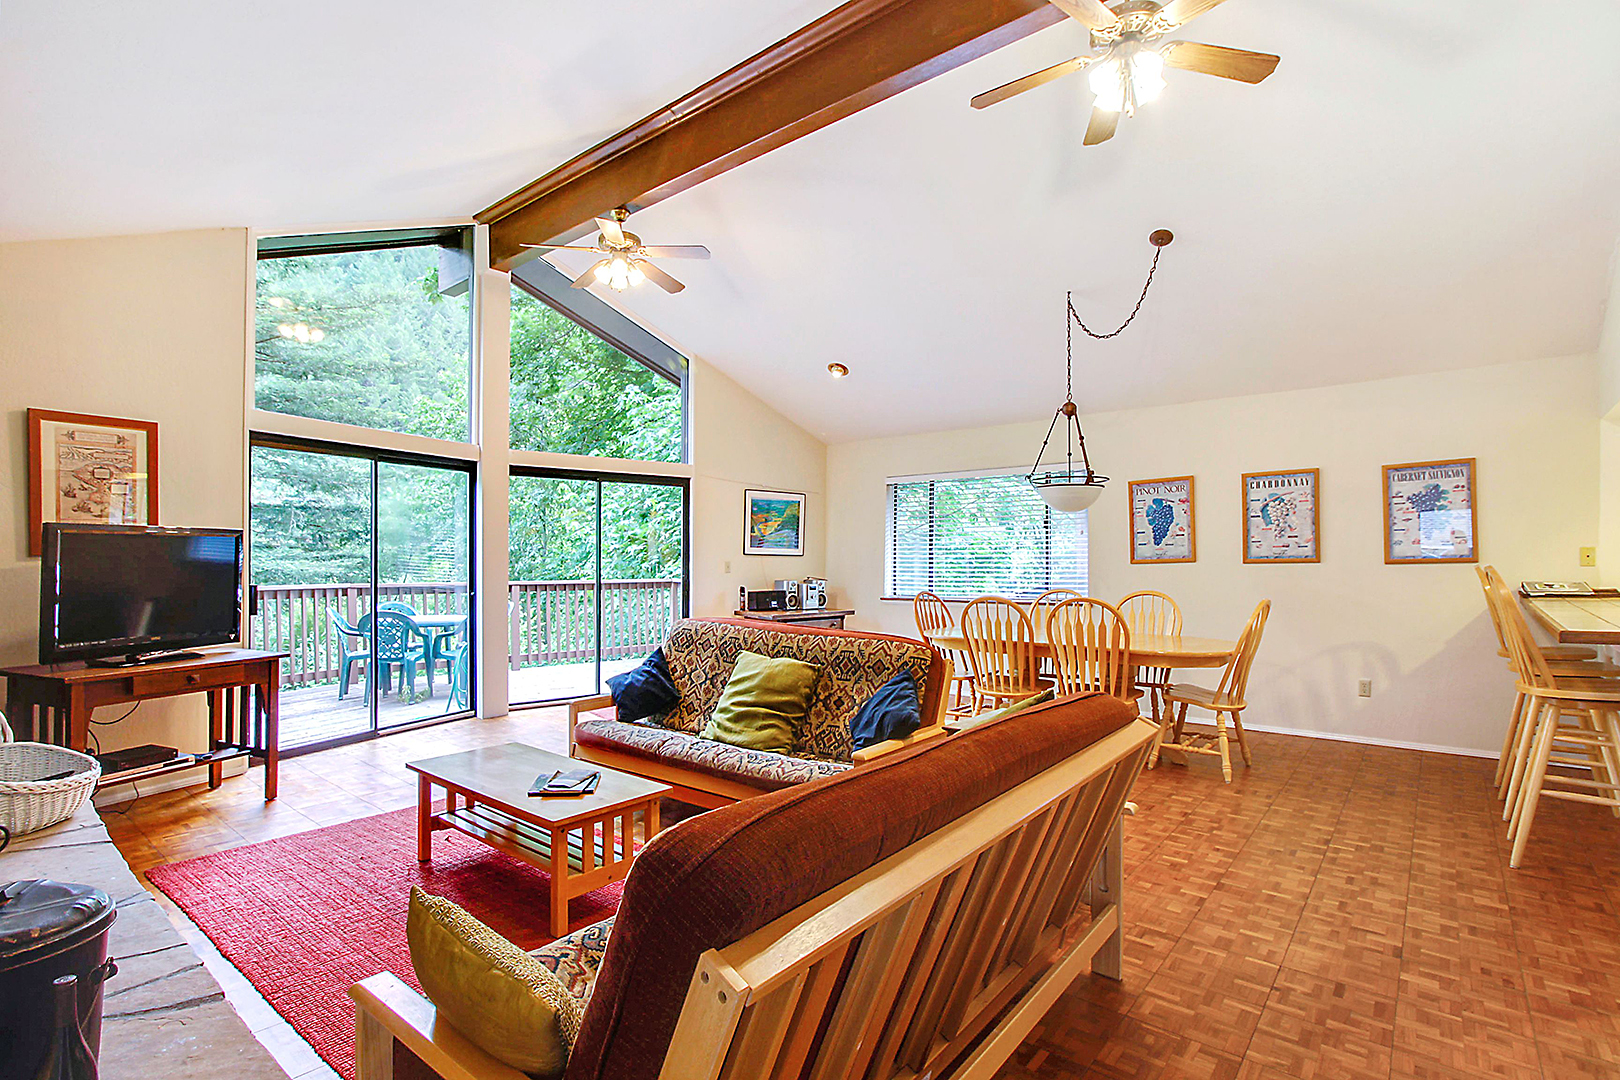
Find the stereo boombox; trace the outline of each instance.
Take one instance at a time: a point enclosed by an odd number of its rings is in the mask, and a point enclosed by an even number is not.
[[[738,610],[748,612],[767,612],[803,610],[821,610],[827,607],[826,580],[821,578],[807,578],[803,582],[784,579],[775,580],[772,590],[752,590],[740,587]]]

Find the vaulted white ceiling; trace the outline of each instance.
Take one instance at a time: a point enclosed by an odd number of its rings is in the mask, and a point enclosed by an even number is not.
[[[1165,93],[1100,148],[1080,145],[1091,100],[1083,77],[1071,77],[978,113],[966,106],[970,95],[1083,50],[1078,26],[1057,26],[834,125],[637,215],[635,227],[649,242],[708,244],[713,262],[669,264],[690,286],[674,298],[647,287],[608,299],[830,441],[1045,417],[1062,395],[1064,290],[1087,320],[1110,330],[1131,309],[1152,253],[1145,236],[1161,225],[1177,233],[1138,323],[1114,342],[1076,342],[1077,397],[1086,411],[1321,385],[1587,351],[1597,343],[1620,213],[1620,7],[1607,0],[1528,6],[1520,0],[1441,4],[1381,0],[1229,0],[1179,36],[1282,54],[1277,73],[1256,88],[1173,70]],[[826,0],[703,0],[691,3],[429,3],[236,5],[12,2],[0,6],[0,237],[80,235],[213,225],[273,226],[466,215],[820,14]],[[850,365],[850,379],[828,379],[831,360]]]
[[[0,240],[109,234],[217,226],[283,227],[467,216],[826,12],[830,0],[709,0],[669,3],[629,0],[281,0],[270,3],[194,0],[0,0]]]

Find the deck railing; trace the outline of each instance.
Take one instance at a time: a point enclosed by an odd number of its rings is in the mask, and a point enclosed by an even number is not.
[[[251,647],[287,651],[282,667],[282,687],[293,688],[337,680],[346,637],[331,618],[334,611],[352,627],[370,610],[369,585],[360,583],[259,586],[257,612],[248,616]],[[512,669],[573,660],[584,661],[594,657],[597,624],[596,591],[593,581],[514,581],[509,583],[509,661]],[[663,642],[682,609],[681,581],[671,579],[604,580],[601,593],[602,654],[605,659],[641,655]],[[464,583],[379,583],[379,601],[408,604],[418,615],[462,615],[467,612],[468,590]],[[349,651],[366,651],[365,641],[350,637],[346,643]]]

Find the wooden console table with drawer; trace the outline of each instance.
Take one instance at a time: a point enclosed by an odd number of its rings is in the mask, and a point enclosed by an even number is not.
[[[790,625],[844,629],[846,618],[856,613],[850,609],[795,609],[779,611],[734,611],[734,617]]]
[[[288,653],[241,649],[207,651],[199,658],[131,667],[90,667],[81,662],[1,668],[7,684],[6,712],[19,739],[51,743],[87,753],[92,711],[99,707],[198,693],[207,693],[210,728],[210,753],[204,759],[140,773],[140,780],[207,765],[210,787],[220,786],[225,762],[241,756],[265,767],[265,798],[272,801],[277,796],[279,715],[279,663]],[[101,786],[121,782],[117,774],[102,779]]]

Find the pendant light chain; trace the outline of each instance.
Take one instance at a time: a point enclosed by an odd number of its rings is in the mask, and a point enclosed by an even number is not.
[[[1073,400],[1073,327],[1077,325],[1089,338],[1106,341],[1117,336],[1130,326],[1140,312],[1154,278],[1162,249],[1174,239],[1169,230],[1157,230],[1148,238],[1156,250],[1142,290],[1134,307],[1121,325],[1107,334],[1094,331],[1081,320],[1074,306],[1072,291],[1066,292],[1065,338],[1066,345],[1065,402],[1055,413],[1027,479],[1050,509],[1062,513],[1082,512],[1095,501],[1109,478],[1094,471],[1090,463],[1078,410]],[[1041,472],[1042,461],[1059,423],[1065,427],[1065,468]],[[1076,448],[1080,454],[1082,469],[1077,472],[1073,459]]]
[[[1068,294],[1068,313],[1085,334],[1096,340],[1105,340],[1118,336],[1134,321],[1141,309],[1152,283],[1163,247],[1156,247],[1149,273],[1139,298],[1130,314],[1120,326],[1110,333],[1098,333],[1089,328],[1079,317],[1072,303],[1072,292]],[[1071,346],[1071,364],[1072,362],[1072,344]]]

